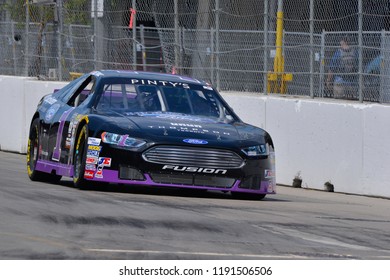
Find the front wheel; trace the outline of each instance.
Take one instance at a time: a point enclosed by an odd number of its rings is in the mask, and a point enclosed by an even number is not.
[[[81,189],[87,189],[88,183],[88,182],[84,177],[86,157],[86,150],[87,150],[86,146],[87,144],[88,130],[86,125],[84,125],[80,131],[80,132],[77,138],[76,147],[73,160],[74,166],[73,182],[75,187]]]
[[[46,173],[36,170],[36,165],[38,160],[39,142],[39,127],[40,123],[38,118],[33,120],[31,125],[30,130],[28,141],[27,150],[27,170],[29,178],[33,181],[58,182],[61,178],[61,175]]]

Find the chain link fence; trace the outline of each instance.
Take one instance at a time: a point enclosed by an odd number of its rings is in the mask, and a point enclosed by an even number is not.
[[[175,73],[192,76],[211,82],[220,90],[262,93],[271,93],[269,85],[270,73],[282,74],[276,70],[274,63],[277,52],[277,16],[281,11],[283,15],[283,73],[292,73],[292,81],[286,81],[286,94],[292,95],[327,98],[339,98],[386,103],[390,103],[390,31],[390,0],[306,0],[272,1],[260,0],[45,0],[0,0],[0,75],[34,76],[42,79],[69,80],[75,77],[75,73],[83,73],[98,69],[125,69]],[[356,50],[356,64],[353,69],[335,70],[333,58],[340,48],[340,42],[347,37],[351,49]],[[335,95],[335,85],[339,83],[337,79],[352,77],[353,94]]]

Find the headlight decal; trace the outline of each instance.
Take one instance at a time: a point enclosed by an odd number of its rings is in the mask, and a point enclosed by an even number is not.
[[[245,154],[250,157],[263,156],[268,156],[269,154],[269,145],[267,144],[259,144],[261,145],[252,146],[240,149]]]
[[[131,137],[130,138],[128,134],[122,135],[108,132],[104,132],[101,134],[102,140],[103,142],[107,144],[115,145],[118,147],[130,149],[136,149],[141,147],[146,144],[146,141],[139,139]]]

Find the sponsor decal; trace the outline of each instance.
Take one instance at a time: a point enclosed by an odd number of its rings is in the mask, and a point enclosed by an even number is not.
[[[204,145],[209,143],[205,140],[197,139],[184,139],[183,142],[191,144]]]
[[[85,169],[85,170],[92,171],[96,171],[96,165],[94,164],[86,164]]]
[[[51,120],[55,114],[56,114],[60,107],[60,104],[55,104],[51,106],[48,110],[45,115],[45,121],[47,122],[51,121]]]
[[[131,82],[133,84],[152,85],[158,85],[174,87],[181,88],[190,89],[190,85],[188,83],[176,82],[156,80],[140,79],[132,79]]]
[[[91,150],[87,150],[87,157],[98,157],[100,153],[100,151]]]
[[[104,74],[102,72],[98,71],[93,71],[91,74],[95,76],[103,76]]]
[[[105,157],[99,157],[98,162],[98,166],[109,167],[111,166],[111,158]]]
[[[155,129],[174,130],[180,132],[192,133],[201,134],[209,134],[211,133],[216,135],[220,137],[221,136],[229,136],[230,132],[219,131],[206,129],[203,129],[201,125],[187,124],[175,123],[171,123],[170,126],[157,126],[149,125],[148,128]]]
[[[162,170],[170,170],[184,172],[200,173],[213,174],[226,174],[227,172],[227,170],[223,169],[205,168],[199,167],[183,166],[169,165],[164,165],[162,168]]]
[[[56,100],[55,98],[51,96],[48,96],[44,98],[44,102],[50,104],[48,105],[52,105],[57,102],[57,98]]]
[[[99,146],[101,142],[101,139],[100,138],[88,137],[88,145],[90,145]]]
[[[267,178],[271,178],[275,177],[274,171],[272,170],[267,170],[266,168],[264,177]]]
[[[102,147],[102,146],[89,145],[88,148],[88,150],[92,151],[96,151],[100,152]]]
[[[103,157],[99,157],[97,165],[97,170],[95,174],[95,178],[103,178],[103,171],[104,167],[110,167],[111,165],[111,158]]]
[[[93,179],[94,175],[94,171],[86,170],[84,172],[84,178],[87,179]]]
[[[97,169],[97,172],[95,174],[95,178],[103,178],[103,166],[99,166]]]
[[[98,162],[98,158],[96,157],[87,157],[86,160],[86,164],[97,164]]]

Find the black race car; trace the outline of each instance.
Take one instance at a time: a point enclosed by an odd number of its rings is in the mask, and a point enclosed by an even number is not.
[[[129,185],[140,185],[228,191],[239,197],[251,197],[261,199],[267,194],[275,194],[275,167],[274,146],[270,135],[262,129],[243,123],[217,92],[209,84],[191,78],[169,74],[127,71],[104,70],[88,73],[73,81],[61,89],[42,98],[32,119],[28,141],[27,162],[28,174],[31,180],[59,181],[62,176],[73,177],[74,185],[79,188],[86,188],[95,182],[105,182]]]

